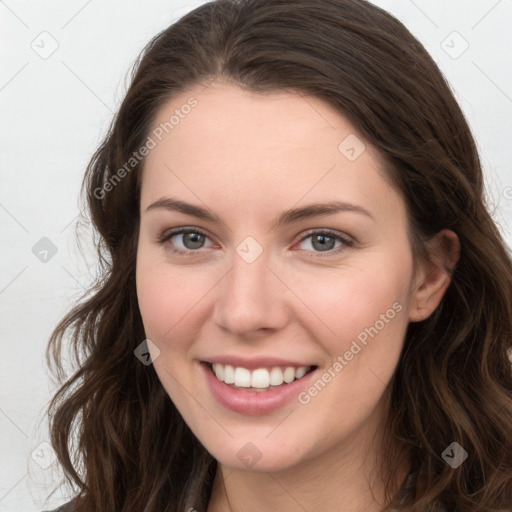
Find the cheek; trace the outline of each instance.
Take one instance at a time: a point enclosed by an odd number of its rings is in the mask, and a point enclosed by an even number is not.
[[[299,278],[295,278],[295,291],[303,300],[309,311],[302,315],[302,321],[308,330],[316,335],[318,340],[333,360],[351,350],[353,355],[357,351],[357,360],[366,364],[372,361],[391,362],[398,358],[407,322],[408,293],[412,267],[407,257],[397,258],[392,254],[386,259],[381,253],[374,264],[370,258],[360,265],[343,267],[337,270],[331,269],[323,273],[316,272],[313,279],[304,274]],[[356,359],[349,353],[347,358]]]
[[[143,248],[138,251],[136,278],[138,303],[147,337],[159,345],[160,349],[163,349],[162,343],[164,339],[170,336],[174,328],[185,315],[195,291],[189,287],[183,286],[183,279],[177,272],[170,272],[169,266],[161,263],[150,251]]]
[[[204,320],[206,300],[206,295],[218,280],[218,276],[210,271],[200,271],[192,266],[176,266],[170,265],[165,256],[146,247],[141,247],[138,251],[136,277],[138,302],[146,336],[159,346],[162,353],[176,353],[186,351]]]
[[[303,277],[296,285],[301,287],[297,292],[316,315],[309,312],[302,316],[303,325],[315,338],[329,358],[327,365],[321,372],[317,381],[299,397],[300,403],[305,405],[309,417],[317,417],[326,430],[341,433],[357,430],[372,414],[384,393],[399,360],[408,323],[407,310],[407,294],[411,268],[406,259],[383,258],[382,253],[374,266],[369,259],[361,266],[341,269],[337,272],[327,272],[313,280]]]
[[[190,387],[187,383],[187,369],[184,361],[187,357],[192,322],[187,315],[197,301],[198,291],[184,285],[183,276],[178,272],[171,272],[171,267],[160,262],[158,257],[143,249],[138,254],[136,276],[138,304],[144,327],[146,338],[152,341],[159,349],[159,355],[153,361],[153,367],[167,393],[181,410],[186,410],[188,406],[186,398],[182,393],[181,386]]]

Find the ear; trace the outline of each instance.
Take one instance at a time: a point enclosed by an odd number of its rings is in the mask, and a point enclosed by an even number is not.
[[[451,281],[450,271],[454,271],[460,256],[460,242],[458,237],[452,230],[443,230],[435,235],[427,244],[427,248],[429,255],[428,261],[422,262],[417,269],[415,283],[412,292],[409,313],[409,322],[418,322],[426,319],[435,311]]]

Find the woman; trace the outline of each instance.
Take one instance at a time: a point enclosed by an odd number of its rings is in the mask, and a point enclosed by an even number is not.
[[[92,158],[84,183],[91,219],[100,236],[100,254],[105,273],[92,292],[55,329],[47,353],[58,369],[62,337],[69,332],[81,361],[76,373],[63,384],[49,406],[52,442],[67,475],[82,491],[63,511],[262,511],[512,511],[512,377],[508,351],[512,344],[512,263],[504,242],[485,207],[481,166],[470,129],[442,74],[423,47],[400,22],[376,6],[360,0],[217,0],[195,9],[152,40],[139,60],[126,96],[104,142]],[[77,461],[68,446],[74,427],[78,427]]]

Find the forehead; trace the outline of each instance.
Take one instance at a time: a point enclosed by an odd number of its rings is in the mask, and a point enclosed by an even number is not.
[[[245,210],[278,203],[288,206],[297,202],[303,197],[312,200],[346,199],[355,202],[371,202],[377,215],[386,213],[378,210],[388,204],[391,195],[397,200],[396,194],[386,182],[375,152],[357,133],[348,120],[328,104],[317,98],[292,92],[276,92],[263,94],[247,91],[230,84],[214,82],[207,87],[197,86],[177,95],[161,108],[153,124],[152,133],[156,144],[147,157],[144,170],[142,202],[147,203],[169,193],[217,202],[220,193],[224,202],[242,201]]]
[[[331,150],[332,155],[337,156],[340,137],[354,133],[354,129],[339,113],[318,98],[291,92],[276,92],[263,94],[245,90],[231,84],[214,82],[205,88],[197,86],[171,99],[158,113],[153,128],[163,127],[162,141],[169,151],[179,146],[180,154],[195,150],[189,157],[200,156],[205,152],[214,153],[220,159],[227,154],[232,158],[235,153],[241,153],[245,159],[253,158],[269,160],[285,153],[301,151],[305,154],[308,149],[321,146]],[[195,99],[195,106],[190,109],[187,105]],[[174,117],[172,126],[164,124]],[[150,161],[159,151],[153,152]],[[199,145],[202,152],[196,153]]]

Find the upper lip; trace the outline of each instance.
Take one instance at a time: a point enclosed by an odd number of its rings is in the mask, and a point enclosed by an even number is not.
[[[296,368],[303,367],[316,366],[309,363],[302,363],[274,357],[254,357],[250,359],[238,356],[230,355],[226,355],[224,356],[221,355],[209,357],[203,361],[207,363],[219,363],[225,365],[230,365],[234,367],[241,367],[252,370],[260,368],[277,367],[292,367]]]

